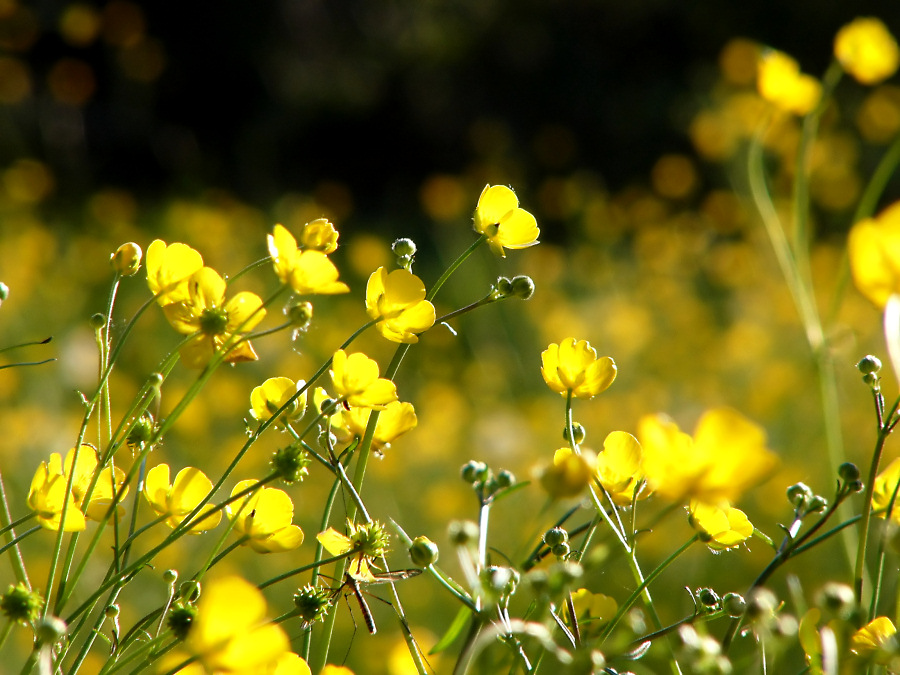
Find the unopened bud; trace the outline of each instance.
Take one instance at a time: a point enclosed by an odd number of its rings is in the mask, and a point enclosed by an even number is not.
[[[48,615],[39,620],[35,625],[34,632],[36,641],[40,644],[57,644],[67,633],[67,624],[59,617]]]
[[[501,489],[510,487],[516,483],[515,475],[511,472],[507,470],[500,470],[497,475],[496,479],[497,485]]]
[[[97,330],[101,329],[105,326],[106,322],[106,316],[101,313],[93,313],[90,318],[89,323],[92,329]]]
[[[307,328],[313,316],[313,306],[311,302],[307,301],[297,301],[291,303],[284,308],[284,313],[293,328],[301,330]]]
[[[838,469],[838,476],[844,481],[849,483],[858,480],[860,477],[860,472],[858,466],[851,462],[845,462],[840,465]]]
[[[427,567],[437,562],[439,555],[439,550],[437,545],[425,536],[418,536],[413,541],[409,549],[409,553],[412,563],[418,567]]]
[[[518,275],[511,280],[511,291],[514,296],[523,300],[528,300],[533,296],[535,289],[534,281],[528,276],[524,275]]]
[[[880,371],[882,364],[878,358],[872,355],[867,355],[860,360],[856,366],[859,371],[860,372],[865,375],[870,374],[876,374]]]
[[[471,521],[454,521],[449,524],[448,532],[451,543],[456,546],[469,546],[477,542],[479,535],[479,530],[478,525]]]
[[[583,443],[586,437],[586,430],[580,423],[574,422],[572,426],[575,444],[579,445]],[[569,429],[567,425],[563,431],[563,436],[566,441],[569,441]]]
[[[464,465],[461,470],[461,476],[464,481],[470,483],[475,483],[484,480],[488,472],[488,468],[486,464],[475,460],[471,460]]]
[[[789,501],[793,506],[798,507],[813,496],[812,490],[802,482],[799,482],[788,487],[787,492],[787,497]]]
[[[410,238],[399,238],[392,243],[392,250],[395,255],[399,257],[410,257],[414,256],[417,250],[416,244]]]
[[[726,593],[722,599],[722,606],[725,612],[732,618],[737,618],[743,615],[748,605],[742,596],[736,593]]]
[[[122,276],[132,276],[138,272],[142,258],[142,249],[135,243],[129,242],[121,245],[111,257],[110,262],[116,272]]]
[[[549,530],[544,534],[543,539],[544,543],[552,548],[553,547],[568,541],[568,532],[562,528],[558,527]]]

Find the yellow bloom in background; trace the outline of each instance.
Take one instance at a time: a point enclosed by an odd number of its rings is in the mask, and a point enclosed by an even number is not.
[[[361,407],[382,410],[392,401],[397,400],[396,386],[392,381],[379,377],[380,373],[378,364],[363,353],[355,353],[348,355],[342,350],[338,350],[333,357],[330,374],[337,397],[352,407]]]
[[[265,316],[262,301],[254,292],[239,292],[226,302],[226,283],[216,271],[204,266],[192,275],[188,283],[188,298],[183,301],[167,305],[163,308],[168,321],[179,332],[186,335],[198,334],[180,350],[181,357],[188,368],[201,368],[208,364],[216,352],[222,349],[237,331],[246,332],[252,330]],[[229,348],[225,361],[230,363],[257,360],[257,356],[248,340]]]
[[[225,507],[229,518],[234,521],[234,531],[249,538],[247,542],[255,551],[262,553],[281,552],[295,549],[301,545],[304,537],[302,530],[299,526],[292,524],[294,507],[290,497],[281,489],[263,487]],[[238,483],[232,491],[232,497],[257,483],[253,480],[246,480]]]
[[[542,362],[541,372],[546,383],[552,390],[565,396],[570,389],[574,396],[583,399],[590,399],[607,389],[616,377],[617,369],[613,359],[607,356],[599,358],[595,349],[585,340],[577,341],[570,336],[557,344],[553,343],[541,354]]]
[[[369,317],[378,321],[376,328],[386,339],[401,343],[418,343],[417,334],[425,331],[433,326],[435,319],[435,308],[426,298],[426,290],[424,284],[418,277],[404,269],[398,269],[388,274],[384,267],[379,267],[369,278],[366,291],[366,310]]]
[[[268,379],[261,385],[252,389],[250,398],[251,406],[250,415],[258,421],[263,422],[267,420],[304,386],[305,382],[301,380],[296,383],[288,377],[276,377]],[[288,421],[302,417],[305,411],[307,398],[307,392],[303,392],[282,415]]]
[[[98,468],[98,459],[97,452],[91,445],[83,444],[78,454],[77,462],[75,462],[75,449],[71,450],[67,453],[62,471],[67,477],[73,470],[73,461],[75,463],[72,495],[79,508],[87,518],[97,521],[102,520],[114,498],[116,491],[122,486],[125,476],[123,471],[117,467],[114,472],[110,465],[101,470],[93,489],[88,497],[87,492]],[[127,487],[122,493],[120,499],[127,495]]]
[[[493,186],[487,185],[480,196],[474,216],[474,230],[487,236],[490,247],[496,254],[505,257],[505,249],[520,249],[536,245],[540,231],[533,215],[520,207],[514,192],[506,186]]]
[[[63,473],[61,456],[54,452],[49,463],[41,462],[32,480],[27,500],[28,507],[35,511],[39,524],[46,529],[57,531],[62,521],[63,506],[67,502],[65,524],[63,528],[65,532],[81,531],[85,529],[86,523],[84,515],[79,509],[72,495],[66,500],[67,476]]]
[[[874,218],[865,219],[852,226],[848,241],[848,253],[853,279],[860,292],[878,307],[883,309],[891,295],[900,292],[900,202],[896,202],[886,208]]]
[[[174,482],[170,483],[170,467],[165,464],[159,464],[147,472],[144,484],[143,495],[156,514],[162,516],[167,516],[166,524],[173,529],[181,523],[211,491],[213,487],[212,483],[204,473],[197,468],[187,467],[179,471],[175,478]],[[187,531],[193,535],[215,528],[221,520],[221,509],[198,521]],[[210,512],[215,506],[211,504],[206,504],[200,513]]]
[[[896,636],[897,630],[894,624],[888,617],[881,616],[876,618],[855,632],[850,639],[850,651],[859,656],[870,660],[875,663],[886,665],[890,662],[892,656],[896,655],[898,651],[898,645]]]
[[[276,225],[272,234],[267,235],[268,250],[273,260],[275,272],[282,283],[288,285],[299,295],[316,294],[337,294],[349,292],[349,287],[342,282],[338,281],[339,273],[335,266],[322,250],[301,250],[292,234],[281,225]]]
[[[354,675],[352,670],[344,666],[339,666],[331,664],[327,664],[321,671],[320,675]]]
[[[876,18],[860,17],[840,29],[836,35],[834,43],[834,54],[844,70],[860,82],[867,85],[876,84],[892,76],[897,70],[900,59],[900,52],[896,41],[882,21]]]
[[[605,438],[603,451],[597,456],[597,478],[614,502],[621,506],[630,506],[633,502],[637,488],[642,487],[637,499],[645,499],[651,494],[651,490],[643,480],[642,449],[637,439],[631,434],[621,431],[613,431]]]
[[[591,452],[586,450],[578,454],[572,452],[570,448],[564,447],[555,451],[552,463],[541,470],[538,475],[540,483],[549,496],[555,499],[569,498],[578,496],[590,485],[596,470],[596,456]]]
[[[885,510],[888,506],[900,479],[900,458],[893,460],[889,466],[876,477],[873,487],[872,508],[876,510]],[[892,512],[892,519],[900,524],[900,495],[897,497]],[[886,512],[881,512],[878,517],[886,518]]]
[[[815,78],[801,73],[797,62],[788,55],[776,50],[766,50],[762,55],[758,65],[757,86],[761,97],[783,110],[802,116],[812,111],[821,99],[821,85]]]
[[[188,300],[187,281],[192,275],[203,267],[203,260],[199,252],[182,243],[174,243],[168,246],[163,240],[154,240],[148,248],[145,264],[149,289],[156,296],[159,305],[164,306],[171,303]]]
[[[372,442],[372,449],[380,454],[397,438],[416,427],[417,423],[417,418],[413,405],[407,402],[393,401],[385,406],[384,410],[380,412],[376,425]],[[349,410],[341,409],[340,416],[342,421],[341,428],[347,431],[350,436],[363,437],[372,409],[353,407]]]
[[[184,644],[189,653],[196,657],[207,673],[262,673],[282,664],[290,646],[288,638],[282,628],[266,619],[266,599],[256,587],[239,577],[231,576],[211,581],[205,585],[197,606],[197,614],[191,626]],[[302,673],[302,669],[287,672]]]
[[[711,550],[722,551],[738,546],[752,536],[754,528],[744,512],[724,502],[720,506],[696,501],[692,501],[689,508],[689,514],[691,525],[698,531],[705,535],[704,541]]]
[[[579,588],[571,593],[576,614],[582,634],[595,635],[600,628],[615,616],[618,606],[614,598],[600,593],[594,593],[584,588]]]
[[[300,234],[299,241],[299,247],[305,250],[315,250],[320,251],[325,254],[329,254],[337,250],[339,234],[333,224],[325,218],[320,218],[309,222],[303,228]]]
[[[644,470],[651,487],[659,494],[674,501],[693,500],[715,505],[724,501],[735,502],[745,490],[763,481],[774,470],[778,459],[766,446],[766,436],[763,429],[736,411],[725,408],[709,410],[700,418],[693,438],[682,432],[672,420],[663,415],[644,416],[639,422],[638,437],[642,446]]]

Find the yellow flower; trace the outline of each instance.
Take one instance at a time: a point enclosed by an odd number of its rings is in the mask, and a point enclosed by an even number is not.
[[[184,645],[191,655],[196,657],[207,673],[261,673],[281,664],[289,650],[289,639],[282,628],[266,619],[266,600],[256,587],[236,575],[212,581],[205,585],[198,603],[197,614],[191,626]],[[296,670],[286,672],[305,672],[295,664]]]
[[[348,569],[349,574],[362,581],[372,581],[374,577],[371,571],[371,564],[374,559],[381,556],[386,552],[389,538],[382,525],[377,522],[355,524],[347,520],[348,535],[343,534],[330,527],[317,535],[317,541],[333,556],[353,553],[352,561]]]
[[[417,419],[413,405],[407,402],[392,401],[381,411],[377,421],[372,442],[372,449],[380,455],[384,449],[389,448],[391,443],[405,433],[416,427]],[[341,427],[348,432],[349,436],[363,437],[372,409],[353,407],[349,410],[341,409],[340,416],[342,423]]]
[[[618,605],[614,598],[600,593],[593,593],[584,588],[579,588],[571,593],[576,615],[578,619],[582,634],[595,635],[601,627],[614,617],[618,609]]]
[[[53,453],[49,463],[41,462],[32,480],[27,500],[28,507],[34,511],[41,526],[50,530],[58,531],[62,518],[63,505],[68,501],[64,531],[71,532],[84,530],[86,526],[85,517],[78,507],[72,495],[66,501],[67,476],[63,473],[61,456],[57,453]]]
[[[879,517],[885,518],[887,508],[900,480],[900,458],[893,461],[885,470],[876,477],[873,486],[872,508],[876,510],[881,510]],[[892,519],[900,524],[900,494],[895,501],[892,512]]]
[[[584,451],[579,454],[573,453],[570,448],[564,447],[555,451],[552,463],[542,469],[539,473],[539,479],[542,487],[552,498],[557,499],[575,497],[582,493],[591,483],[596,469],[596,457],[591,451]]]
[[[642,448],[636,438],[627,432],[613,431],[605,438],[603,451],[597,456],[597,478],[614,502],[621,506],[630,506],[634,499],[636,490],[641,486],[641,490],[638,494],[637,499],[646,499],[652,492],[643,480],[642,457]]]
[[[613,359],[609,357],[598,358],[596,350],[585,340],[577,341],[570,336],[557,345],[553,343],[541,354],[542,362],[541,372],[546,383],[552,390],[565,396],[570,389],[577,398],[590,399],[607,389],[616,377],[617,369]]]
[[[853,279],[860,292],[882,310],[891,295],[900,292],[900,202],[895,202],[875,217],[862,220],[851,228],[848,241],[848,251]]]
[[[149,289],[156,297],[159,305],[164,306],[171,303],[188,300],[187,280],[197,271],[203,267],[202,257],[199,252],[182,243],[174,243],[167,246],[163,240],[154,240],[147,250],[146,263],[147,277]]]
[[[762,55],[758,67],[757,87],[761,97],[783,110],[802,116],[812,111],[821,99],[821,85],[815,78],[801,73],[797,62],[788,55],[776,50],[766,50]]]
[[[834,53],[842,68],[861,83],[869,85],[881,82],[894,74],[900,63],[900,51],[894,38],[882,21],[876,18],[859,17],[840,29],[836,35],[834,43]]]
[[[315,250],[320,251],[325,254],[329,254],[337,250],[339,234],[332,223],[324,218],[319,218],[308,223],[304,226],[300,234],[299,246],[305,250]]]
[[[225,507],[229,518],[233,520],[235,532],[248,537],[247,543],[256,551],[262,553],[281,552],[295,549],[301,545],[304,536],[300,527],[292,524],[294,507],[290,497],[281,489],[263,487]],[[238,483],[232,491],[233,496],[256,484],[255,480],[246,480]]]
[[[754,528],[744,512],[730,506],[726,501],[719,505],[714,505],[696,501],[692,501],[689,510],[690,524],[705,537],[701,538],[711,550],[721,551],[736,547],[742,543],[753,534]]]
[[[511,188],[499,185],[493,186],[487,185],[480,196],[474,216],[474,230],[487,236],[490,247],[496,254],[505,257],[505,249],[521,249],[537,244],[540,231],[532,214],[520,208],[518,200]]]
[[[344,666],[340,666],[328,664],[323,669],[319,675],[354,675],[352,670]]]
[[[288,377],[275,377],[268,379],[261,385],[253,389],[250,396],[251,406],[250,414],[255,419],[261,422],[266,421],[304,386],[305,382],[301,380],[296,383]],[[305,411],[307,396],[305,390],[282,415],[286,421],[302,417]]]
[[[258,358],[249,342],[244,340],[235,345],[229,344],[237,331],[246,332],[251,330],[265,317],[265,311],[262,307],[262,300],[252,292],[240,292],[226,302],[225,295],[226,283],[214,269],[203,267],[191,276],[188,283],[188,296],[186,300],[166,305],[163,310],[171,325],[179,332],[186,335],[199,333],[181,349],[180,356],[188,368],[201,368],[208,364],[216,352],[225,347],[228,351],[225,361],[231,363],[254,360]]]
[[[211,492],[213,485],[203,472],[193,467],[187,467],[178,472],[174,481],[170,485],[170,467],[165,464],[159,464],[147,472],[143,492],[144,497],[156,513],[161,516],[167,516],[166,524],[173,529],[182,523],[185,517]],[[196,521],[187,532],[193,534],[198,534],[216,527],[221,519],[221,510]],[[211,504],[206,504],[200,513],[206,513],[215,507]]]
[[[889,617],[881,616],[876,618],[854,633],[850,639],[850,651],[859,656],[869,659],[875,663],[886,665],[890,662],[892,656],[898,654],[897,629]]]
[[[376,328],[388,340],[403,343],[418,343],[417,334],[431,328],[435,320],[435,310],[433,305],[425,299],[426,291],[423,282],[416,276],[404,269],[398,269],[388,274],[384,267],[380,267],[370,276],[366,291],[366,309],[370,318],[378,321]]]
[[[692,499],[710,504],[717,504],[723,501],[735,502],[745,490],[766,478],[776,466],[777,458],[766,446],[766,438],[764,430],[734,410],[723,408],[706,411],[699,421],[693,438],[682,432],[672,420],[664,416],[646,416],[640,420],[638,437],[642,446],[644,471],[651,487],[659,494],[674,501]]]
[[[86,517],[96,521],[102,520],[114,498],[117,490],[121,487],[125,477],[123,471],[117,467],[114,472],[111,466],[102,469],[91,492],[87,494],[98,467],[98,459],[97,452],[91,445],[83,444],[79,452],[77,461],[75,465],[72,495],[80,510],[84,513]],[[75,450],[73,449],[67,453],[62,471],[67,476],[72,472],[73,462],[75,458]],[[127,487],[120,496],[120,501],[127,493]]]
[[[348,292],[350,287],[338,280],[339,272],[324,252],[320,250],[299,250],[296,240],[287,229],[280,225],[276,225],[271,235],[267,235],[268,249],[272,258],[276,273],[282,283],[288,285],[299,295],[314,294],[336,294]]]
[[[392,381],[379,377],[379,368],[377,363],[362,353],[355,353],[348,356],[342,349],[334,353],[330,372],[336,395],[349,406],[383,410],[389,402],[397,400],[396,386]]]

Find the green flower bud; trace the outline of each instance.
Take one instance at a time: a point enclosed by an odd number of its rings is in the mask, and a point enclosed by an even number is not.
[[[880,378],[877,374],[873,373],[867,373],[862,378],[864,383],[871,388],[876,389],[876,390],[880,388]]]
[[[197,613],[196,607],[181,601],[174,603],[167,617],[166,625],[173,633],[178,640],[184,640],[188,633]]]
[[[486,464],[482,462],[471,460],[462,467],[461,471],[461,475],[464,481],[470,483],[475,483],[484,480],[488,472],[488,468]]]
[[[4,283],[0,281],[0,303],[6,300],[9,296],[9,287]]]
[[[116,272],[122,276],[133,276],[139,270],[142,257],[142,250],[136,243],[128,242],[120,246],[115,253],[111,255],[110,262]]]
[[[92,329],[96,331],[102,329],[106,324],[107,317],[101,313],[95,313],[90,316],[89,323]]]
[[[818,495],[814,495],[809,501],[807,507],[807,513],[821,513],[828,507],[828,501],[824,498]]]
[[[153,417],[150,413],[145,411],[135,423],[128,435],[127,440],[128,445],[134,448],[142,448],[152,439],[155,428],[155,423]]]
[[[40,619],[36,622],[34,632],[36,641],[40,644],[46,644],[55,645],[66,635],[68,629],[66,624],[63,620],[55,616],[49,615]]]
[[[167,569],[163,574],[163,579],[166,584],[172,587],[177,580],[179,576],[177,570],[173,569]]]
[[[308,468],[311,462],[309,454],[299,445],[292,445],[276,450],[271,459],[271,464],[273,471],[277,473],[284,482],[289,485],[301,481],[307,476],[309,472]]]
[[[858,466],[850,462],[845,462],[840,465],[838,469],[838,476],[844,481],[849,483],[858,480],[860,477],[860,472]]]
[[[856,366],[860,373],[864,375],[872,374],[876,374],[880,371],[882,364],[878,358],[872,355],[867,355],[860,360]]]
[[[528,276],[524,275],[517,275],[511,281],[511,293],[516,297],[523,300],[528,300],[533,296],[535,289],[534,281]]]
[[[564,559],[570,554],[571,550],[570,546],[568,542],[563,542],[556,545],[551,548],[551,553],[555,556],[560,559]]]
[[[813,493],[811,489],[802,482],[799,482],[788,487],[787,492],[787,497],[790,503],[796,508],[800,506],[805,502],[813,497]]]
[[[317,586],[307,585],[297,590],[293,597],[293,602],[301,619],[307,624],[324,619],[332,605],[332,593],[327,589]]]
[[[728,615],[733,618],[738,618],[742,616],[746,610],[747,604],[743,597],[736,593],[726,593],[722,599],[722,607]]]
[[[192,580],[188,580],[179,586],[178,594],[180,598],[190,603],[195,602],[200,597],[201,591],[201,585],[198,581]]]
[[[496,481],[499,488],[502,489],[510,487],[516,483],[515,477],[513,473],[507,470],[502,470],[497,473]]]
[[[416,245],[410,238],[397,238],[392,245],[392,252],[399,257],[411,257],[415,255],[417,251]]]
[[[320,412],[326,415],[328,415],[332,413],[337,404],[337,400],[332,398],[326,398],[321,402],[320,407]]]
[[[43,607],[43,598],[39,592],[30,590],[21,582],[15,586],[10,585],[5,593],[0,598],[0,612],[11,621],[23,624],[30,624],[37,620]]]
[[[311,321],[313,316],[313,306],[311,302],[307,301],[293,301],[285,307],[284,314],[292,327],[301,331],[307,328]]]
[[[714,608],[719,605],[720,599],[717,593],[712,588],[700,588],[697,593],[697,598],[701,604],[708,608]]]
[[[574,422],[572,426],[574,434],[574,441],[576,445],[581,445],[584,441],[586,437],[586,430],[580,423]],[[569,441],[569,430],[567,425],[563,431],[563,438],[567,441]]]
[[[478,525],[471,521],[454,521],[449,524],[448,532],[451,543],[456,546],[472,546],[476,544],[479,536],[479,529]]]
[[[104,613],[107,618],[114,618],[118,617],[120,613],[120,609],[118,605],[114,604],[106,607]]]
[[[439,555],[438,546],[425,536],[418,536],[413,541],[409,549],[410,558],[413,564],[418,567],[427,567],[437,562]]]
[[[864,487],[864,483],[860,480],[856,480],[848,483],[847,488],[853,493],[858,493],[863,491]]]
[[[563,528],[558,527],[548,530],[543,537],[543,542],[552,548],[562,543],[568,542],[568,532]]]
[[[148,377],[147,382],[148,387],[155,389],[159,389],[162,385],[164,381],[164,376],[158,372],[154,372]]]
[[[503,277],[498,277],[498,278],[495,284],[495,288],[498,295],[502,297],[507,297],[512,294],[512,284],[509,278]]]

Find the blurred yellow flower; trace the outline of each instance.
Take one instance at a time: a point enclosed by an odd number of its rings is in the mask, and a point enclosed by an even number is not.
[[[900,480],[900,458],[897,458],[883,471],[876,477],[873,486],[872,509],[884,511],[878,515],[884,519],[886,516],[886,510],[888,506]],[[900,494],[894,504],[891,516],[892,520],[900,523]]]
[[[435,308],[426,298],[426,289],[421,279],[404,269],[398,269],[388,274],[384,267],[379,267],[369,278],[366,291],[366,311],[370,318],[378,321],[376,328],[386,339],[401,343],[418,343],[417,334],[431,328],[435,320]]]
[[[145,262],[149,289],[157,298],[158,304],[162,306],[172,303],[188,300],[187,281],[192,275],[203,267],[203,260],[199,252],[182,243],[174,243],[168,246],[163,240],[154,240],[148,248]]]
[[[361,407],[382,410],[392,401],[397,400],[396,386],[392,381],[379,377],[380,372],[378,364],[363,353],[355,353],[348,355],[342,350],[338,350],[333,357],[330,373],[337,397],[351,407]]]
[[[900,64],[900,52],[896,41],[882,21],[871,17],[859,17],[841,28],[836,35],[834,43],[834,54],[844,70],[860,82],[867,85],[876,84],[892,76]]]
[[[898,653],[897,630],[894,624],[888,617],[879,616],[855,632],[850,639],[850,651],[859,656],[872,660],[872,662],[887,665],[891,658]]]
[[[82,444],[75,463],[75,450],[69,450],[64,461],[63,472],[67,477],[73,470],[73,461],[75,465],[72,495],[79,508],[87,518],[97,521],[102,520],[114,498],[116,491],[122,486],[125,476],[121,469],[108,466],[101,470],[92,491],[87,495],[98,468],[98,459],[97,452],[92,445]],[[120,496],[120,501],[128,492],[127,486]]]
[[[486,185],[480,196],[474,216],[474,230],[487,236],[490,247],[496,254],[505,257],[505,249],[521,249],[537,244],[540,231],[533,215],[519,207],[518,199],[510,188],[498,185],[494,186]]]
[[[776,50],[765,50],[762,55],[758,66],[757,87],[761,97],[783,110],[802,116],[812,111],[821,99],[821,85],[815,78],[801,73],[797,62],[788,55]]]
[[[600,628],[615,616],[618,606],[614,598],[600,593],[594,593],[584,588],[580,588],[572,592],[571,596],[582,634],[595,635]]]
[[[62,530],[69,532],[85,530],[86,524],[84,514],[80,511],[72,495],[66,501],[67,476],[63,473],[61,456],[57,453],[53,453],[49,463],[41,462],[32,480],[27,500],[28,507],[35,511],[39,524],[46,529],[57,531],[62,521],[63,506],[67,501],[65,524]]]
[[[268,249],[273,261],[275,272],[282,283],[288,285],[299,295],[316,294],[337,294],[349,292],[349,288],[345,283],[338,281],[339,273],[335,266],[322,250],[302,250],[298,248],[297,241],[289,231],[281,225],[275,225],[273,234],[267,235]]]
[[[556,499],[575,497],[579,495],[590,485],[596,470],[596,457],[593,452],[586,450],[579,453],[572,452],[570,448],[564,447],[555,451],[552,463],[541,470],[538,475],[541,485],[551,498]]]
[[[416,427],[417,423],[417,418],[413,405],[407,402],[392,401],[380,412],[376,425],[372,442],[372,449],[380,454],[397,438]],[[342,429],[346,430],[348,436],[363,437],[372,410],[367,408],[351,407],[351,410],[341,409],[340,416]]]
[[[183,521],[212,490],[213,484],[201,470],[191,467],[182,468],[176,476],[174,482],[170,483],[170,467],[166,464],[159,464],[148,471],[144,482],[143,495],[156,514],[167,517],[166,524],[174,529]],[[199,534],[214,528],[219,524],[222,515],[220,510],[196,521],[187,532],[191,534]],[[211,504],[206,504],[200,513],[207,513],[215,507]]]
[[[266,600],[256,587],[239,577],[231,576],[212,581],[206,584],[198,602],[197,613],[183,645],[192,656],[198,657],[198,663],[209,673],[262,673],[276,667],[287,667],[286,673],[304,674],[303,664],[283,660],[289,652],[289,639],[282,628],[266,619]]]
[[[900,292],[900,202],[896,202],[886,208],[874,218],[867,218],[857,223],[851,228],[848,240],[848,253],[853,279],[860,292],[882,310],[891,295]]]
[[[324,667],[320,673],[320,675],[354,675],[352,670],[344,666],[340,666],[329,664]]]
[[[301,389],[306,384],[302,379],[296,383],[288,377],[275,377],[265,380],[262,385],[252,389],[250,398],[251,406],[250,415],[259,422],[263,422],[267,420]],[[305,411],[308,392],[304,391],[301,395],[292,402],[291,406],[282,413],[282,418],[288,421],[302,417]]]
[[[226,512],[229,518],[234,521],[234,531],[249,538],[247,542],[254,550],[261,553],[282,552],[295,549],[301,545],[304,537],[302,530],[299,526],[292,524],[294,507],[290,497],[281,489],[262,487],[256,491],[226,506]],[[232,491],[232,497],[256,484],[256,480],[246,480],[238,483]]]
[[[303,228],[300,234],[299,241],[299,246],[305,250],[315,250],[320,251],[325,254],[329,254],[337,250],[339,234],[332,223],[323,217],[309,222]]]
[[[704,536],[701,540],[711,549],[715,551],[721,551],[736,547],[745,541],[753,534],[754,528],[744,512],[731,506],[726,502],[716,505],[696,501],[692,501],[689,508],[689,514],[691,525]]]
[[[621,506],[630,506],[633,502],[636,490],[641,487],[637,499],[646,499],[651,493],[650,487],[643,480],[642,449],[637,439],[631,434],[621,431],[613,431],[605,438],[603,451],[597,456],[597,478],[614,502]]]
[[[598,358],[596,350],[586,340],[576,341],[572,336],[557,344],[553,343],[541,354],[542,362],[541,372],[546,383],[552,390],[565,396],[571,390],[574,396],[583,399],[590,399],[607,389],[616,377],[617,369],[613,359],[609,357]]]
[[[226,283],[216,271],[204,266],[191,276],[188,283],[188,296],[186,300],[166,305],[163,310],[170,324],[179,332],[186,335],[199,333],[180,349],[180,356],[188,368],[202,368],[212,359],[215,353],[224,347],[229,350],[224,360],[229,363],[257,360],[258,358],[249,341],[242,341],[234,345],[229,344],[237,331],[246,332],[252,330],[265,316],[262,300],[254,293],[245,291],[238,293],[226,302]]]
[[[680,430],[674,421],[663,415],[645,416],[639,421],[638,436],[644,452],[643,461],[645,474],[652,488],[661,495],[676,502],[690,499],[715,505],[724,501],[735,502],[746,489],[765,479],[774,470],[778,459],[766,446],[766,437],[763,429],[736,411],[725,408],[709,410],[701,416],[693,438]]]

